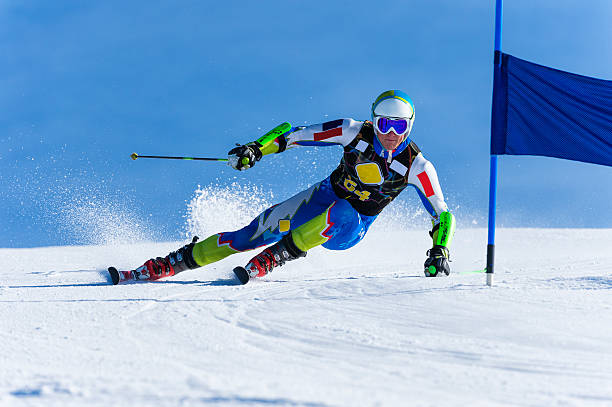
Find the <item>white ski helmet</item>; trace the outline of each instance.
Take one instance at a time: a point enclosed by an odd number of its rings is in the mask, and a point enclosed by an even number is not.
[[[372,105],[372,120],[375,129],[380,131],[377,125],[376,117],[401,118],[405,119],[408,123],[408,127],[404,137],[408,137],[414,121],[415,116],[414,105],[409,96],[405,93],[399,90],[389,90],[380,94]]]

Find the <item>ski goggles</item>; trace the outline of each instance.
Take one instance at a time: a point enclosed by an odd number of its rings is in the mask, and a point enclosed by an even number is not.
[[[374,126],[380,133],[385,134],[389,133],[393,129],[397,135],[403,135],[407,133],[410,129],[410,120],[403,118],[393,118],[382,116],[376,116],[374,119]]]

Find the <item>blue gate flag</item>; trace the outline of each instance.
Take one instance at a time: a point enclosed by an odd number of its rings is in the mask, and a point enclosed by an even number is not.
[[[529,62],[504,53],[500,53],[495,57],[501,57],[501,64],[495,67],[491,132],[491,155],[533,155],[554,157],[603,165],[612,166],[612,81],[603,80],[569,73]]]

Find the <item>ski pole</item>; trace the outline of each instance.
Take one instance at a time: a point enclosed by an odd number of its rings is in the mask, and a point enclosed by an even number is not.
[[[465,271],[454,273],[457,274],[471,274],[482,273],[486,273],[486,268],[481,270]]]
[[[257,140],[263,147],[278,137],[290,131],[291,129],[291,124],[288,122],[284,122],[274,128],[265,134]],[[219,158],[197,157],[169,156],[145,155],[140,155],[136,153],[132,153],[130,157],[134,160],[141,158],[169,159],[189,160],[216,161],[226,162],[229,160],[226,158]]]
[[[218,158],[198,157],[194,157],[172,156],[168,156],[146,155],[140,155],[136,153],[133,153],[129,156],[134,160],[141,158],[147,158],[164,159],[168,159],[191,160],[214,161],[228,161],[228,158]]]

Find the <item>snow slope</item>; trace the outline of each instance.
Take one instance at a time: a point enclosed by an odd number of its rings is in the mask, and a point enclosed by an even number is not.
[[[487,288],[483,274],[460,273],[483,267],[487,231],[480,229],[457,230],[452,253],[454,274],[446,278],[427,279],[420,274],[428,239],[423,231],[383,233],[375,230],[358,246],[342,253],[313,249],[306,258],[289,264],[261,280],[240,287],[231,275],[232,265],[245,263],[250,254],[237,255],[219,263],[158,282],[110,286],[101,270],[112,261],[119,267],[135,266],[150,256],[165,254],[182,242],[140,244],[133,246],[83,246],[0,250],[0,340],[0,406],[126,405],[151,406],[231,405],[246,406],[553,405],[612,405],[612,256],[601,244],[612,240],[612,230],[500,229],[495,287]]]

